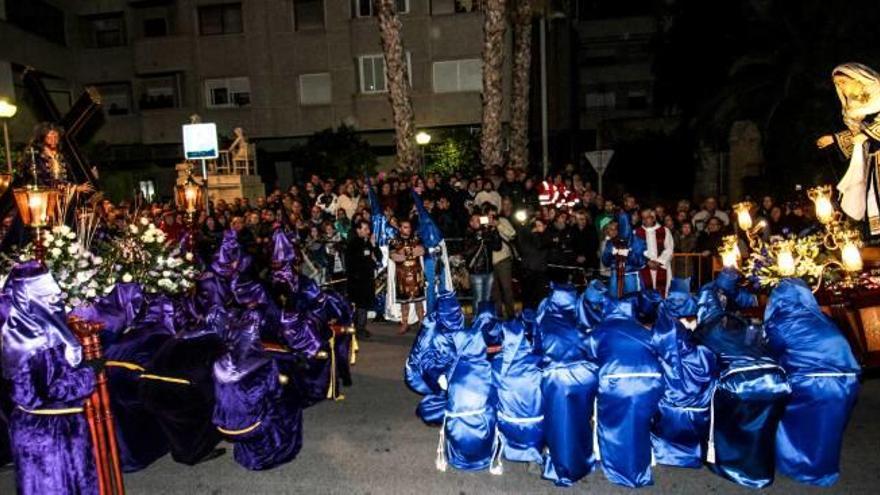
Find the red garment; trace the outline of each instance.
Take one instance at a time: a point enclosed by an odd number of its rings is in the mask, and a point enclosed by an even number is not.
[[[184,226],[178,223],[172,225],[168,225],[163,221],[160,225],[160,230],[166,234],[167,239],[171,242],[179,242],[183,235],[184,231]]]
[[[639,272],[645,288],[657,290],[664,299],[666,295],[667,279],[667,268],[652,269],[646,264]],[[660,228],[653,229],[651,232],[654,236],[658,253],[662,251],[666,239],[667,231],[665,227],[660,226]],[[648,232],[644,227],[640,226],[635,231],[635,235],[644,240],[646,247],[648,244]]]

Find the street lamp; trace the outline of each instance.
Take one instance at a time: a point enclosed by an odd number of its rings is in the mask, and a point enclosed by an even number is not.
[[[17,110],[17,106],[11,103],[5,97],[0,99],[0,118],[3,122],[3,129],[7,168],[5,172],[0,173],[0,196],[6,191],[12,181],[12,164],[10,144],[8,129],[8,120],[16,114]]]
[[[430,143],[431,139],[431,135],[424,131],[420,131],[420,132],[416,134],[415,139],[420,148],[421,168],[421,172],[424,173],[425,163],[425,153],[424,148]]]

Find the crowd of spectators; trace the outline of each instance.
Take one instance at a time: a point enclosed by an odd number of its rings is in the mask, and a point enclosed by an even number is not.
[[[411,191],[416,191],[447,242],[450,255],[459,255],[468,274],[463,283],[477,301],[492,300],[505,315],[513,312],[516,301],[532,307],[544,297],[550,281],[566,280],[582,283],[594,277],[608,276],[610,271],[599,263],[606,239],[616,236],[618,214],[626,211],[635,227],[648,210],[674,239],[674,251],[708,259],[716,254],[724,236],[734,231],[732,210],[711,196],[696,204],[686,198],[673,203],[643,203],[631,193],[608,198],[595,191],[590,182],[575,172],[548,177],[546,182],[509,168],[500,173],[474,177],[386,174],[372,179],[380,209],[394,226],[407,219],[417,229],[418,221]],[[360,220],[371,221],[371,208],[366,179],[359,177],[337,179],[314,175],[284,191],[276,189],[265,197],[220,200],[211,205],[211,215],[200,212],[194,222],[195,247],[205,260],[218,249],[225,229],[237,230],[240,242],[262,267],[269,268],[271,236],[278,227],[286,229],[303,255],[304,270],[325,284],[344,283],[346,269],[344,245]],[[797,202],[778,202],[772,197],[755,198],[754,217],[766,220],[765,236],[798,233],[815,223],[810,209]],[[180,239],[188,230],[185,213],[171,207],[153,203],[149,208],[155,221],[170,239]],[[577,201],[569,208],[540,204],[539,192],[548,183],[567,189]],[[112,237],[114,229],[125,229],[125,215],[132,205],[104,203],[104,232]],[[678,264],[674,276],[695,276],[694,265]]]

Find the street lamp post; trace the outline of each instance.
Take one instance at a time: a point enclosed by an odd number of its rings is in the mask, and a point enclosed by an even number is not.
[[[425,164],[425,147],[430,143],[431,139],[431,135],[424,131],[420,131],[420,132],[416,134],[415,138],[420,150],[420,162],[421,174],[424,174]]]

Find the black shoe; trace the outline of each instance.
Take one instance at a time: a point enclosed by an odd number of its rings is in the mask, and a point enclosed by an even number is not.
[[[372,337],[372,333],[365,329],[364,330],[360,330],[356,332],[356,336],[360,339],[364,340],[368,340]]]
[[[226,448],[217,448],[207,454],[201,459],[196,463],[196,465],[208,462],[222,456],[226,453]]]

